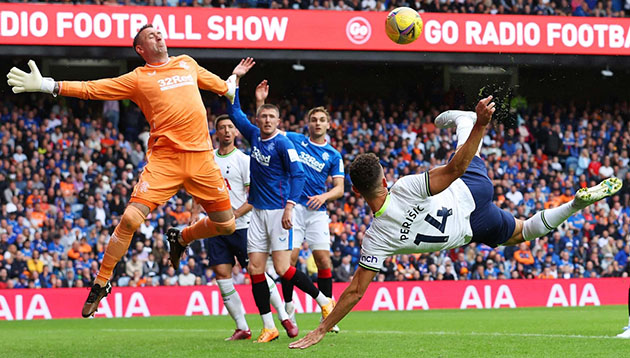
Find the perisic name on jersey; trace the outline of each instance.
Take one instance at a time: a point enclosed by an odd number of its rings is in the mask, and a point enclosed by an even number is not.
[[[403,241],[409,239],[409,236],[407,236],[410,232],[411,227],[413,223],[420,213],[424,211],[424,208],[419,205],[415,205],[407,211],[406,216],[403,221],[401,225],[400,232],[400,240]]]

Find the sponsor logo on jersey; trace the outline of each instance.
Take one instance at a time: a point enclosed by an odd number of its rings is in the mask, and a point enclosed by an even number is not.
[[[321,172],[324,168],[326,164],[319,161],[314,157],[305,152],[301,152],[299,156],[299,160],[304,164],[317,171],[317,172]]]
[[[138,185],[138,192],[141,193],[146,193],[148,190],[150,186],[148,182],[146,181],[141,181]]]
[[[410,229],[413,223],[418,216],[424,209],[424,208],[417,205],[407,211],[404,220],[401,225],[400,232],[400,240],[403,241],[409,239],[409,236],[406,236],[410,233]]]
[[[251,152],[251,157],[255,159],[258,163],[264,166],[269,166],[271,157],[271,155],[265,155],[261,153],[258,147],[253,147],[252,154]]]
[[[283,242],[286,241],[287,237],[281,237],[280,236],[279,241]]]
[[[301,144],[302,146],[307,147],[308,145],[308,143],[304,141],[302,141]]]
[[[156,73],[155,69],[154,71],[150,72],[147,73],[147,76],[154,76]]]
[[[293,162],[299,161],[299,157],[296,150],[294,149],[288,149],[287,152],[289,156],[290,161]]]
[[[165,91],[184,86],[188,86],[192,85],[196,86],[192,75],[182,75],[184,76],[177,75],[176,75],[162,79],[157,80],[159,86],[161,91]]]

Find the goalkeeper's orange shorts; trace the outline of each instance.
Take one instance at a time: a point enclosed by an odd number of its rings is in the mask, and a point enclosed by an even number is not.
[[[229,210],[231,206],[229,194],[220,170],[214,159],[213,151],[192,152],[175,150],[167,147],[151,148],[147,153],[147,162],[132,193],[130,201],[147,205],[152,212],[157,206],[165,203],[183,187],[200,204],[208,211],[215,212]]]

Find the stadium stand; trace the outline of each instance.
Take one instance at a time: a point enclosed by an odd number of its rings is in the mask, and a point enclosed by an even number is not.
[[[65,1],[43,1],[47,3],[54,3],[90,5],[164,6],[229,8],[230,7],[253,8],[329,10],[346,11],[390,11],[397,7],[404,6],[413,8],[420,12],[472,13],[481,14],[553,15],[562,16],[624,17],[626,12],[630,10],[630,2],[619,0],[486,0],[426,0],[422,1],[392,0],[250,0],[105,0],[95,0]],[[20,1],[2,1],[6,2],[22,2]],[[30,1],[37,3],[42,1]]]
[[[32,101],[25,97],[6,97],[0,109],[0,288],[88,287],[96,274],[108,239],[127,201],[138,174],[143,168],[148,129],[137,107],[128,101],[100,103],[60,98],[55,100],[41,96]],[[517,247],[492,248],[473,244],[457,250],[418,255],[400,255],[387,261],[377,279],[381,281],[396,280],[532,279],[627,276],[630,272],[630,178],[628,149],[630,145],[629,108],[628,102],[618,102],[613,105],[545,105],[517,97],[511,105],[518,108],[517,125],[510,127],[498,122],[484,139],[483,155],[495,187],[495,203],[524,219],[537,210],[569,201],[577,188],[593,185],[602,178],[614,175],[625,180],[622,192],[583,211],[548,236]],[[453,103],[453,93],[443,94],[428,107],[410,103],[351,99],[335,102],[327,98],[316,99],[318,91],[314,88],[307,103],[324,102],[334,118],[329,140],[342,154],[347,166],[358,153],[373,152],[378,153],[389,183],[402,176],[420,172],[444,163],[453,151],[455,132],[451,129],[439,130],[431,123],[434,117]],[[181,192],[165,206],[157,209],[136,233],[127,255],[116,268],[113,283],[122,286],[214,284],[203,242],[196,242],[187,253],[188,258],[177,271],[170,267],[163,239],[168,226],[186,225],[191,219],[192,200]],[[369,224],[369,207],[351,192],[347,177],[345,198],[328,205],[335,279],[345,281],[351,276],[358,261],[360,243]],[[282,101],[281,106],[285,129],[304,131],[306,109],[294,99]],[[299,268],[311,275],[317,274],[310,251],[305,245],[300,254]],[[222,113],[224,106],[220,99],[208,103],[210,131],[214,116]],[[238,283],[248,283],[248,275],[238,266],[235,273]]]

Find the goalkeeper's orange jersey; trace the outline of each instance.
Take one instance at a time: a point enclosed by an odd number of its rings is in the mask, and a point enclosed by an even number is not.
[[[149,148],[166,146],[177,150],[188,151],[205,151],[212,150],[212,144],[207,125],[207,114],[201,96],[199,88],[223,95],[228,89],[226,82],[197,64],[194,59],[186,55],[172,57],[164,64],[154,66],[147,64],[119,77],[92,81],[64,81],[60,83],[60,95],[97,100],[111,100],[130,99],[138,105],[144,114],[150,126]]]

